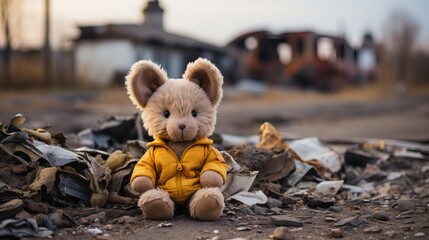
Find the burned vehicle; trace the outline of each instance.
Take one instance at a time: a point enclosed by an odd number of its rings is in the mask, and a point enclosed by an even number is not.
[[[231,54],[237,63],[236,79],[253,79],[262,81],[271,84],[290,84],[303,87],[313,87],[322,90],[332,90],[357,81],[358,75],[358,68],[357,64],[358,54],[358,50],[351,47],[344,37],[325,35],[310,31],[289,32],[285,32],[278,34],[274,34],[267,31],[257,31],[244,34],[236,38],[228,44],[228,48]]]

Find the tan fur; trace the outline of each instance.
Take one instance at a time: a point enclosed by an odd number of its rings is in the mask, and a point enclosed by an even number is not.
[[[148,100],[157,89],[160,86],[165,83],[168,79],[166,72],[160,67],[156,64],[151,61],[142,60],[137,62],[133,64],[126,78],[126,83],[127,92],[133,104],[137,106],[142,111]]]
[[[223,180],[221,176],[217,173],[213,171],[206,171],[201,175],[200,180],[200,182],[203,187],[221,187],[223,184]]]
[[[174,202],[170,198],[167,192],[159,188],[153,189],[146,192],[141,195],[138,202],[138,205],[142,210],[145,216],[150,219],[168,219],[172,217],[174,213]]]
[[[200,58],[193,63],[189,63],[182,79],[169,79],[163,69],[158,65],[150,61],[139,61],[132,66],[126,78],[126,87],[131,101],[141,110],[144,126],[153,137],[165,139],[168,145],[180,159],[186,148],[198,139],[209,136],[213,133],[216,120],[217,107],[222,97],[222,90],[223,78],[219,70],[208,60]],[[208,171],[203,174],[202,185],[217,188],[205,188],[198,190],[190,200],[191,216],[201,220],[215,220],[221,215],[224,207],[223,197],[218,187],[223,184],[223,179],[217,172]],[[167,192],[160,189],[150,189],[154,186],[148,177],[139,177],[133,180],[132,187],[143,193],[138,204],[148,219],[163,219],[170,218],[174,212],[174,204]],[[165,117],[166,110],[170,113],[169,118]],[[192,111],[197,113],[196,117],[192,116]]]
[[[146,177],[138,177],[132,182],[131,187],[133,190],[139,192],[137,193],[142,193],[148,190],[153,189],[153,184],[150,178]]]
[[[224,202],[224,198],[219,188],[202,188],[197,191],[192,197],[190,201],[189,206],[191,217],[204,221],[213,221],[218,219],[221,215],[225,206]]]
[[[188,64],[185,72],[182,77],[189,80],[194,82],[200,86],[206,92],[212,103],[216,108],[222,97],[223,92],[222,91],[223,77],[218,69],[206,59],[199,58],[194,62]]]
[[[169,141],[168,139],[167,144],[174,152],[178,158],[179,159],[181,159],[183,153],[189,145],[190,146],[193,142],[194,141],[181,142],[177,142]]]
[[[167,139],[175,142],[194,141],[202,137],[210,136],[213,133],[216,120],[216,109],[222,97],[222,90],[223,78],[218,69],[207,60],[201,58],[188,65],[184,75],[184,79],[172,79],[168,80],[165,72],[162,68],[150,61],[140,61],[134,64],[126,78],[126,85],[130,98],[135,105],[143,111],[142,115],[144,126],[153,137]],[[172,115],[168,118],[164,117],[164,111],[169,111]],[[181,124],[185,124],[186,128],[182,131],[177,127]],[[197,113],[197,118],[192,117],[191,113],[194,109]]]

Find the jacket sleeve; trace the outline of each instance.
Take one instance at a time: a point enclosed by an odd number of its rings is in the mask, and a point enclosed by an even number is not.
[[[202,169],[201,174],[208,170],[214,171],[218,173],[222,176],[225,185],[226,181],[227,169],[227,167],[226,163],[221,154],[217,149],[211,146],[210,145],[208,157],[205,159],[203,168]]]
[[[137,177],[145,176],[151,179],[154,187],[155,185],[156,187],[156,174],[155,165],[153,159],[153,148],[150,148],[142,157],[134,167],[130,181],[130,184]]]

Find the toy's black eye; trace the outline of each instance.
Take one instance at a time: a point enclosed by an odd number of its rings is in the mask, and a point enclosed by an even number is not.
[[[164,113],[165,118],[169,118],[170,114],[170,113],[167,109]]]
[[[194,109],[191,113],[194,118],[197,116],[197,113]]]

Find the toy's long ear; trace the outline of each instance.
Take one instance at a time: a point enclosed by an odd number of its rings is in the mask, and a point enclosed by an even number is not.
[[[203,58],[199,58],[194,62],[188,64],[185,73],[183,74],[183,78],[193,82],[200,86],[207,94],[211,102],[214,106],[218,105],[222,97],[223,92],[222,91],[223,77],[218,68],[208,60]]]
[[[150,61],[141,60],[133,64],[126,78],[126,82],[125,82],[128,93],[131,100],[140,110],[143,110],[152,94],[163,84],[168,80],[166,73],[160,66]]]

